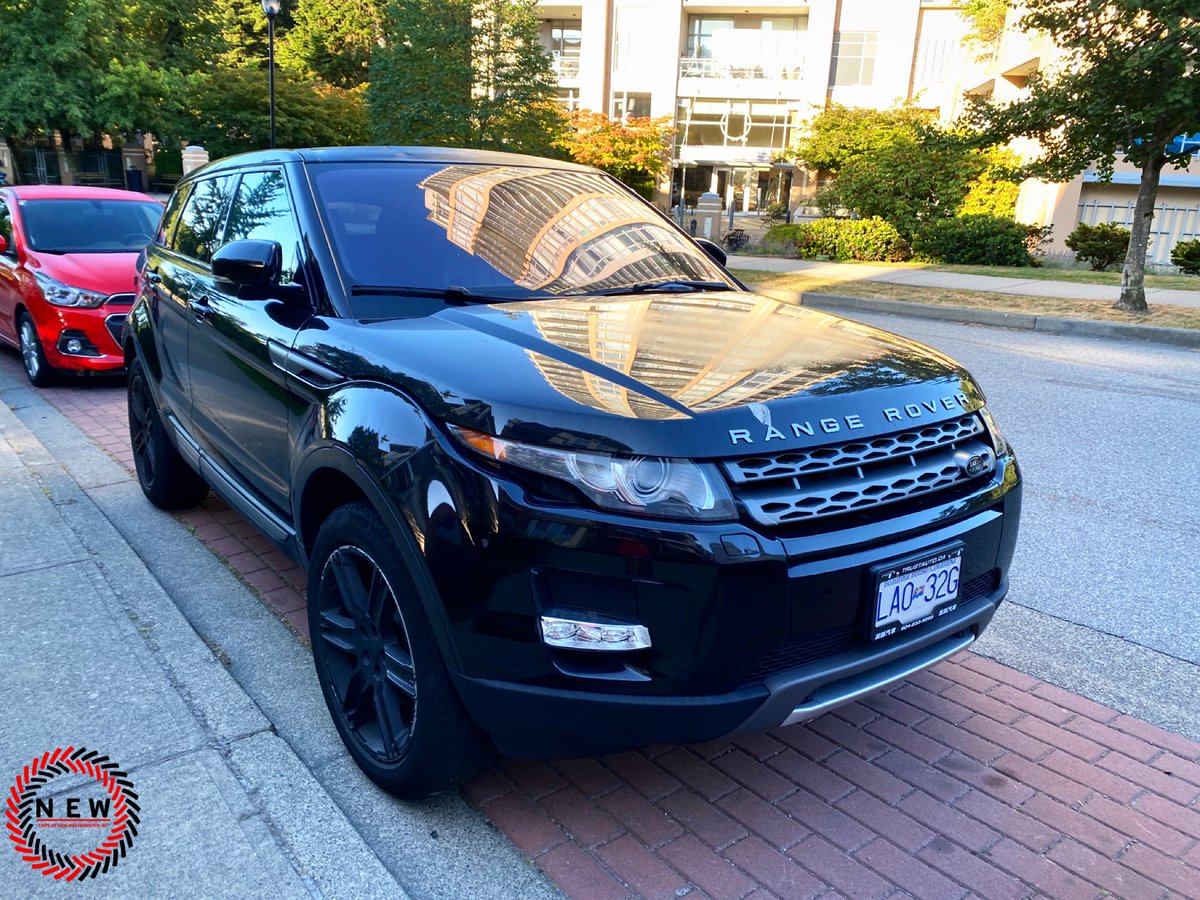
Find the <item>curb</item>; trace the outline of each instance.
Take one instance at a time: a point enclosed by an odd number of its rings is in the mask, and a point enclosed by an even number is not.
[[[757,291],[768,296],[775,295],[812,308],[880,313],[921,318],[948,320],[960,323],[986,325],[1051,334],[1142,341],[1200,350],[1200,329],[1189,329],[1105,322],[1082,319],[1044,316],[962,307],[947,306],[826,294],[766,289]]]

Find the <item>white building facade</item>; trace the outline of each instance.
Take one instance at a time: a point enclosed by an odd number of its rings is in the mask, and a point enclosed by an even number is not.
[[[806,3],[734,4],[679,0],[583,0],[577,3],[540,2],[543,42],[555,57],[560,99],[569,108],[586,108],[615,116],[670,116],[676,124],[671,183],[662,185],[660,203],[673,205],[681,195],[689,206],[703,190],[719,193],[726,207],[748,212],[785,200],[794,207],[816,191],[808,176],[780,158],[804,122],[829,103],[884,109],[908,101],[939,110],[951,101],[960,78],[967,25],[952,3],[917,0],[812,0]]]

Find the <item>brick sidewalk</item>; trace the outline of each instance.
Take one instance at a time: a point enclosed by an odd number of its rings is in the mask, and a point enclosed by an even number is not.
[[[1200,897],[1200,745],[971,653],[966,652],[888,691],[802,726],[734,740],[686,747],[657,747],[599,758],[538,763],[505,761],[467,786],[465,795],[571,897],[795,898],[812,896],[891,897]],[[306,634],[302,572],[224,503],[212,497],[180,518],[301,634]],[[44,396],[120,462],[130,466],[123,387],[84,383],[44,391]],[[15,357],[3,354],[0,367],[19,375]]]

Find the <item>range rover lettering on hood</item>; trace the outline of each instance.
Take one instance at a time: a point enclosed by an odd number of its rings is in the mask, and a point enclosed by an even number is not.
[[[760,403],[749,404],[748,409],[762,425],[762,442],[785,439],[789,437],[814,437],[820,432],[835,434],[844,430],[852,431],[868,427],[861,414],[852,414],[839,417],[781,423],[782,427],[772,424],[770,408]],[[920,419],[943,411],[970,410],[971,406],[966,394],[959,392],[932,400],[895,407],[884,407],[876,413],[889,422],[902,422],[912,419]],[[757,443],[752,428],[729,429],[729,435],[732,445]]]

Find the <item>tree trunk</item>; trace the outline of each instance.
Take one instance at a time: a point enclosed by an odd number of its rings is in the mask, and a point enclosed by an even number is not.
[[[1167,159],[1160,155],[1149,160],[1142,171],[1132,224],[1130,241],[1123,271],[1120,297],[1115,305],[1116,309],[1132,312],[1148,312],[1145,296],[1144,280],[1150,230],[1161,172]]]

